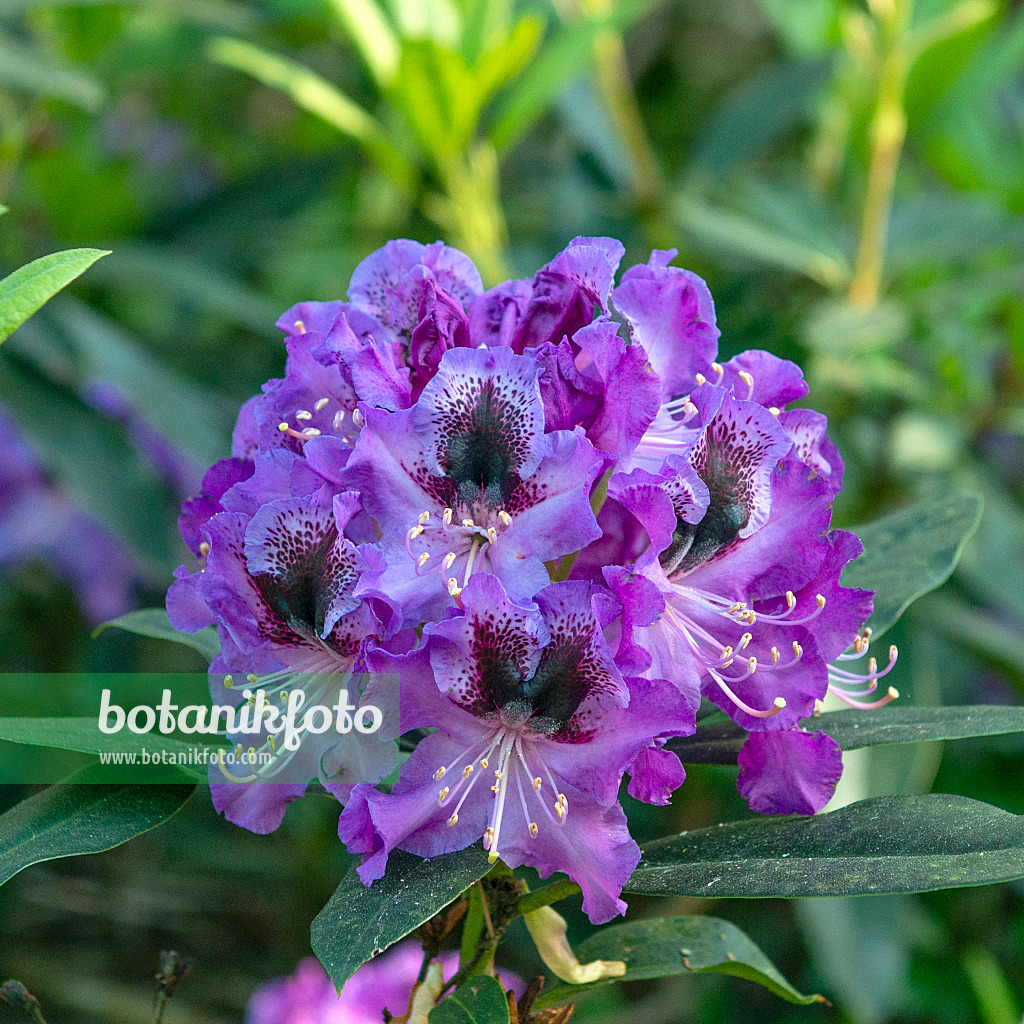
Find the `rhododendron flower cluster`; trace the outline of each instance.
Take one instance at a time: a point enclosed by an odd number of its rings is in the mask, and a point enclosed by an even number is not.
[[[382,875],[395,848],[428,857],[481,842],[493,860],[567,873],[583,889],[585,910],[598,924],[625,910],[619,893],[640,858],[618,798],[624,776],[632,797],[663,805],[685,777],[666,742],[693,732],[702,699],[716,705],[749,733],[740,756],[739,790],[756,812],[813,814],[828,801],[841,772],[840,750],[827,735],[800,727],[829,691],[856,707],[884,703],[864,700],[894,663],[856,675],[842,665],[867,654],[871,593],[840,586],[841,571],[862,549],[853,533],[830,529],[832,503],[842,486],[843,465],[818,412],[790,406],[809,391],[798,366],[763,351],[748,351],[719,364],[714,305],[705,283],[660,251],[615,279],[624,248],[612,238],[578,238],[534,276],[485,291],[469,258],[441,243],[390,242],[356,268],[346,302],[302,303],[284,314],[286,371],[241,408],[232,457],[214,465],[181,516],[181,532],[198,562],[179,570],[167,600],[173,622],[184,630],[216,625],[223,650],[210,672],[218,701],[239,672],[270,693],[301,686],[323,693],[355,671],[398,675],[401,731],[420,740],[390,786],[391,760],[364,766],[360,782],[322,736],[306,736],[301,752],[282,752],[240,783],[214,775],[213,801],[231,820],[262,833],[278,827],[286,806],[316,778],[345,804],[338,829],[368,885]]]

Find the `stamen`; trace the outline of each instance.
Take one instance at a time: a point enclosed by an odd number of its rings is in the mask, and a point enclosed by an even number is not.
[[[329,404],[330,399],[327,397],[323,397],[316,402],[314,406],[314,410],[318,412],[325,408],[327,404]]]
[[[447,769],[443,766],[435,772],[433,778],[436,780],[440,780],[446,773]]]
[[[430,556],[429,552],[423,551],[420,555],[417,560],[417,565],[421,568],[429,560]]]
[[[498,535],[496,529],[492,526],[493,527],[488,527],[487,531],[488,542],[492,545],[496,544],[497,539]]]
[[[309,438],[313,438],[321,436],[321,431],[316,428],[306,428],[302,433],[304,437]]]
[[[418,518],[418,524],[422,526],[428,522],[430,515],[429,509],[421,512]]]
[[[449,794],[451,788],[446,786],[440,790],[438,796],[439,804],[442,804]]]
[[[724,375],[724,368],[717,362],[711,362],[711,368],[716,375],[720,377]]]
[[[471,775],[474,770],[474,765],[470,764],[466,765],[463,771],[463,778],[466,779]]]
[[[255,684],[258,680],[258,676],[253,673],[249,673],[246,677],[247,681],[251,684]]]
[[[729,699],[741,710],[754,717],[764,719],[774,716],[786,707],[786,700],[780,696],[775,698],[773,708],[763,712],[752,707],[737,696],[717,673],[711,673],[717,684]]]
[[[444,508],[442,518],[445,526],[449,526],[451,523],[453,515],[453,510],[450,508]]]
[[[441,570],[448,571],[454,563],[456,559],[456,555],[455,552],[448,552],[445,556],[442,562]]]
[[[513,521],[511,516],[504,510],[499,510],[497,514],[499,519],[501,520],[506,527],[511,526]]]
[[[536,822],[531,821],[528,827],[530,836],[535,839],[539,833],[539,829]]]
[[[419,536],[425,532],[423,525],[417,525],[410,529],[408,536],[409,540],[412,540]]]
[[[200,557],[206,558],[209,554],[211,549],[209,542],[203,541],[199,546]]]
[[[453,827],[458,821],[458,813],[453,813],[447,822],[448,827]]]
[[[346,411],[343,409],[336,413],[333,422],[333,426],[334,430],[340,432],[346,416]]]
[[[533,782],[533,787],[535,792],[539,792],[542,784],[542,781],[540,777],[534,777]]]
[[[360,409],[356,408],[352,412],[352,417],[356,427],[361,429],[364,425],[366,419]]]
[[[294,328],[296,332],[301,335],[306,333],[306,329],[303,321],[301,319],[294,322]]]
[[[234,685],[233,677],[230,673],[224,677],[223,684],[226,688],[231,689]]]
[[[777,418],[781,415],[781,410],[777,407],[771,406],[768,410],[770,414]]]
[[[698,372],[695,376],[697,386],[703,386],[707,380],[705,376]]]
[[[843,690],[830,684],[829,691],[849,706],[861,710],[873,710],[884,706],[899,698],[899,693],[897,689],[890,686],[885,696],[873,702],[865,702],[856,700]]]
[[[475,522],[470,518],[464,518],[462,522],[463,527],[471,528],[475,528]]]
[[[309,410],[299,409],[295,414],[296,420],[303,421],[309,421],[313,419],[313,415]]]

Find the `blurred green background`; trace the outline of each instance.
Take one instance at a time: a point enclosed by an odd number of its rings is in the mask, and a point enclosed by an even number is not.
[[[986,515],[952,582],[910,609],[890,637],[902,648],[895,681],[907,703],[1021,702],[1024,674],[1024,4],[991,0],[470,0],[133,0],[0,0],[0,203],[0,273],[54,249],[97,245],[114,251],[12,337],[0,352],[0,671],[201,671],[185,649],[112,631],[92,640],[91,626],[130,607],[160,604],[171,570],[186,557],[175,531],[176,508],[210,462],[226,453],[236,407],[284,367],[275,316],[297,300],[341,298],[354,264],[390,237],[443,238],[472,254],[487,280],[529,275],[577,234],[615,234],[627,244],[627,265],[667,246],[710,283],[726,356],[753,346],[801,361],[848,465],[835,522],[855,526],[919,496],[957,485],[984,493]],[[239,1021],[252,988],[308,955],[308,924],[340,880],[345,856],[335,836],[337,805],[315,796],[294,805],[277,835],[257,838],[217,819],[202,791],[170,824],[108,854],[30,868],[0,890],[0,975],[22,979],[56,1021],[149,1022],[157,951],[173,946],[198,961],[167,1012],[168,1024]],[[1017,1024],[1024,1006],[1024,887],[1020,884],[914,896],[766,902],[633,899],[630,915],[710,912],[737,921],[802,991],[825,991],[833,1006],[796,1009],[744,981],[712,976],[605,989],[581,1001],[576,1020],[657,1024],[784,1022]],[[1024,813],[1023,741],[1011,737],[849,754],[839,799],[928,790],[963,793]],[[696,767],[671,808],[628,807],[637,840],[745,815],[729,770]],[[499,958],[528,976],[539,968],[523,931],[514,929]],[[0,807],[13,805],[26,790],[0,787]]]

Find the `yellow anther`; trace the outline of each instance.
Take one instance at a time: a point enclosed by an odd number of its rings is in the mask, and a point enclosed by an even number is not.
[[[458,597],[461,593],[461,588],[458,583],[457,579],[453,577],[449,577],[447,581],[447,588],[451,597]]]
[[[484,832],[483,837],[485,848],[488,848],[493,840],[494,834],[493,828],[487,827]]]
[[[321,431],[316,428],[307,428],[302,432],[304,437],[313,438],[321,436]]]
[[[793,641],[792,645],[795,658],[798,659],[802,657],[802,647],[797,641]]]
[[[528,827],[530,836],[534,838],[538,835],[539,831],[538,827],[536,823],[531,821]]]
[[[752,388],[754,384],[753,378],[749,372],[742,370],[738,372],[738,375],[743,382],[747,384],[747,386]]]
[[[564,810],[562,805],[560,802],[556,801],[554,805],[554,809],[557,815],[561,819],[564,815]]]
[[[898,699],[900,695],[898,690],[894,687],[890,686],[887,691],[888,696],[893,700]]]
[[[490,787],[492,793],[496,795],[500,792],[500,785],[495,784]]]
[[[235,747],[235,756],[239,758],[243,755],[243,748],[241,743],[237,743]]]
[[[448,552],[442,562],[442,570],[447,571],[454,563],[456,559],[456,554],[453,552]]]
[[[486,769],[489,765],[489,760],[486,758],[482,758],[479,763],[481,768]]]
[[[421,512],[418,518],[418,523],[422,525],[428,522],[430,514],[428,510],[424,510],[426,511]]]
[[[283,704],[287,704],[289,697],[288,691],[282,690],[279,695],[280,701]]]
[[[408,536],[410,540],[414,539],[419,536],[425,532],[423,525],[417,525],[410,529]]]
[[[791,609],[796,605],[796,600],[795,596],[792,591],[786,591],[786,600],[788,608]]]
[[[246,677],[247,681],[252,684],[257,683],[258,679],[257,675],[253,673],[249,673]]]
[[[418,556],[417,563],[418,567],[422,567],[429,559],[431,555],[427,552],[423,552]]]
[[[487,534],[488,540],[491,545],[495,544],[498,536],[496,529],[493,527],[489,527],[487,530]]]
[[[891,645],[889,649],[889,653],[890,661],[896,660],[898,656],[898,649],[896,645]]]
[[[307,332],[303,321],[301,319],[295,321],[294,324],[295,331],[299,334],[303,334]]]
[[[697,406],[688,399],[687,399],[684,405],[684,414],[689,417],[694,415],[698,412]]]
[[[359,429],[365,424],[365,418],[361,411],[357,408],[352,411],[352,417],[355,424]]]
[[[732,657],[734,651],[732,646],[727,645],[727,646],[723,648],[720,654],[720,658],[724,659],[728,659]]]
[[[271,733],[268,737],[268,744],[271,750],[276,752],[276,737]]]
[[[499,510],[497,514],[499,519],[501,520],[506,527],[512,525],[512,517],[504,510]]]
[[[435,780],[439,780],[445,776],[447,769],[442,766],[435,772],[433,776]]]
[[[877,659],[872,656],[869,660],[868,669],[869,667],[869,675],[875,675],[877,672]]]
[[[742,636],[739,643],[738,648],[739,650],[743,650],[749,645],[752,640],[752,634],[746,631]]]
[[[464,779],[466,779],[471,775],[474,770],[474,766],[471,764],[464,767],[463,774]]]
[[[203,541],[199,546],[199,550],[201,557],[205,558],[209,555],[211,548],[209,542]]]
[[[458,821],[458,814],[454,812],[447,822],[448,827],[453,827]]]
[[[745,607],[745,604],[737,602],[730,606],[728,613],[731,614],[735,614]]]
[[[439,791],[438,797],[439,803],[443,803],[449,794],[450,788],[446,786]]]
[[[503,777],[501,772],[500,769],[495,769],[494,776],[495,774],[496,779],[500,781]]]
[[[751,610],[745,613],[741,618],[749,625],[753,626],[756,622],[756,614]]]
[[[703,386],[706,382],[706,378],[702,373],[697,373],[695,378],[696,380],[697,386]]]
[[[712,362],[711,367],[714,373],[719,376],[724,376],[724,368],[717,362]]]
[[[234,684],[233,677],[230,673],[224,677],[223,684],[228,689],[232,688]]]
[[[249,759],[254,759],[256,752],[255,746],[250,746],[247,750],[246,753]]]
[[[781,410],[777,407],[771,406],[768,411],[775,417],[780,416]]]
[[[771,657],[774,664],[778,664],[780,658],[780,654],[776,646],[771,647]]]
[[[466,518],[462,520],[462,526],[469,528],[475,528],[475,522],[470,518]]]
[[[313,416],[311,412],[307,410],[300,409],[296,412],[295,416],[296,420],[305,421],[312,420]]]
[[[452,520],[453,514],[453,510],[450,508],[444,508],[442,518],[445,526],[450,525]]]
[[[819,609],[823,609],[826,604],[826,600],[824,596],[820,594],[817,594],[815,599]]]
[[[327,404],[329,404],[330,399],[327,397],[323,397],[316,402],[314,406],[314,410],[318,412],[325,408]]]
[[[755,672],[757,667],[757,657],[750,657],[748,660],[748,671],[751,673]]]
[[[542,781],[540,777],[535,777],[533,780],[533,787],[535,791],[539,791],[542,785]]]
[[[814,704],[814,708],[813,715],[816,717],[820,716],[824,710],[825,707],[824,702],[816,698]]]

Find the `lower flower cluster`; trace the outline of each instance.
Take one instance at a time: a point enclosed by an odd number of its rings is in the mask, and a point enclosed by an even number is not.
[[[747,731],[737,785],[754,811],[813,814],[829,800],[842,770],[840,751],[828,735],[800,728],[829,692],[854,707],[875,707],[896,695],[873,696],[897,655],[880,668],[868,652],[871,593],[840,586],[842,568],[862,550],[854,534],[830,528],[832,502],[842,487],[843,464],[819,413],[790,406],[808,393],[799,367],[759,350],[719,363],[714,307],[705,283],[659,251],[615,280],[624,248],[609,238],[578,238],[535,275],[485,291],[469,258],[441,243],[390,242],[355,269],[346,302],[302,303],[280,318],[287,354],[286,371],[241,408],[231,457],[214,465],[182,512],[179,528],[197,563],[177,570],[167,609],[180,630],[217,626],[223,651],[211,668],[211,690],[222,703],[240,678],[272,695],[303,687],[310,702],[326,703],[359,672],[393,673],[398,679],[400,732],[419,741],[393,781],[394,758],[352,766],[336,735],[307,735],[297,750],[278,749],[244,780],[212,777],[214,804],[231,820],[260,833],[277,828],[288,804],[316,779],[345,804],[338,829],[368,885],[381,876],[395,848],[428,857],[481,842],[492,860],[567,873],[584,891],[584,909],[597,924],[625,910],[619,893],[640,857],[618,798],[622,781],[635,799],[665,805],[686,774],[665,741],[692,733],[702,700],[713,703]],[[860,674],[843,666],[866,658]]]

